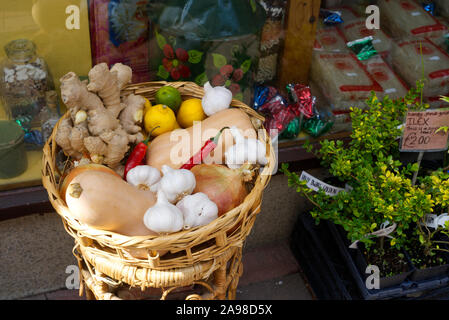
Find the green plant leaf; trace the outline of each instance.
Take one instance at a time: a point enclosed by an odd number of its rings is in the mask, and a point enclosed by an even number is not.
[[[424,244],[425,242],[424,238],[422,234],[419,235],[419,240],[421,244]]]
[[[253,13],[256,12],[257,8],[257,6],[255,0],[250,0],[250,3]]]
[[[197,64],[201,61],[203,54],[203,52],[196,50],[189,50],[188,53],[189,58],[188,61],[189,62],[193,64]]]
[[[226,57],[220,54],[214,53],[212,53],[213,61],[215,67],[219,69],[227,64],[227,60]]]
[[[234,95],[234,99],[241,101],[243,101],[243,94],[244,93],[240,92]]]
[[[156,31],[155,30],[157,43],[160,49],[163,50],[164,46],[168,43],[167,42],[164,36],[163,36],[159,33]]]
[[[240,67],[243,72],[244,73],[248,72],[251,66],[251,59],[249,59],[245,60],[242,64],[241,67]]]
[[[208,78],[205,72],[204,72],[200,74],[195,78],[194,82],[200,86],[204,86],[204,85],[208,80]]]
[[[441,96],[440,100],[444,101],[449,103],[449,97],[443,96]]]
[[[168,79],[169,75],[168,71],[161,65],[160,64],[158,71],[156,75],[161,78],[165,80]]]
[[[447,126],[443,126],[439,128],[434,132],[437,133],[441,131],[445,132],[443,133],[447,133],[447,132],[449,129],[449,127]]]

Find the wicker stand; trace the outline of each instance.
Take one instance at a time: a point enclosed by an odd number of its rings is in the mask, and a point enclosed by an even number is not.
[[[187,286],[204,287],[206,292],[189,294],[186,299],[234,299],[238,279],[242,271],[241,262],[241,253],[244,242],[251,229],[260,210],[263,191],[270,179],[276,162],[270,138],[263,126],[263,118],[252,109],[239,101],[233,100],[231,106],[242,109],[250,118],[258,134],[258,138],[266,145],[268,164],[257,175],[252,183],[251,191],[240,205],[206,225],[166,235],[132,237],[89,227],[75,219],[59,193],[60,177],[64,175],[56,167],[56,155],[59,150],[54,140],[58,124],[43,149],[43,184],[49,194],[49,198],[57,213],[61,216],[65,229],[75,240],[74,254],[77,258],[80,268],[82,281],[97,299],[116,299],[115,290],[122,285],[127,285],[131,288],[139,288],[144,291],[150,288],[161,290],[160,299],[166,299],[169,294]],[[193,98],[201,98],[204,94],[204,89],[191,82],[150,82],[128,86],[122,93],[127,94],[133,93],[142,95],[151,100],[159,88],[169,85],[178,89],[184,99]]]
[[[211,267],[208,263],[201,263],[198,265],[192,266],[186,270],[178,270],[174,269],[161,271],[158,275],[153,274],[153,277],[161,279],[164,278],[163,274],[169,275],[172,281],[163,287],[161,282],[154,282],[152,287],[133,288],[125,283],[121,283],[94,269],[86,259],[81,263],[80,274],[82,285],[80,288],[80,296],[85,289],[86,298],[89,300],[128,300],[126,299],[153,300],[157,299],[164,300],[180,299],[189,300],[220,300],[227,299],[231,300],[235,299],[238,282],[243,270],[241,249],[235,249],[231,257],[225,256],[228,260]],[[149,275],[152,274],[151,270],[147,270],[143,269],[135,271],[149,276],[148,281],[152,281]],[[179,274],[180,279],[173,279],[170,275]],[[191,277],[198,280],[187,280],[186,278]],[[199,272],[199,270],[206,270],[207,272]],[[107,263],[99,265],[104,267]]]

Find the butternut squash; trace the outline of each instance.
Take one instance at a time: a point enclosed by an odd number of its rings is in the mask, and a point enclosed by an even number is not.
[[[156,195],[150,191],[143,191],[136,188],[126,182],[117,176],[107,172],[92,170],[86,170],[73,177],[66,191],[66,202],[71,214],[81,222],[98,229],[115,232],[127,236],[137,236],[158,235],[146,228],[143,222],[143,217],[146,211],[156,203]]]
[[[257,138],[257,134],[248,115],[243,110],[236,108],[231,108],[221,111],[211,116],[200,122],[201,126],[195,125],[185,129],[177,129],[173,131],[165,133],[155,138],[151,143],[147,152],[146,164],[161,170],[162,165],[167,165],[175,169],[179,168],[191,158],[196,153],[200,150],[206,141],[217,134],[220,129],[227,127],[236,126],[246,138]],[[224,164],[224,154],[227,149],[235,143],[229,130],[224,130],[214,151],[204,159],[204,163],[210,164],[214,163],[219,164]]]
[[[92,170],[106,172],[115,175],[120,178],[121,178],[121,176],[115,172],[115,171],[108,167],[103,165],[91,163],[89,164],[81,165],[72,169],[67,175],[64,179],[62,184],[60,188],[60,194],[63,200],[65,201],[66,190],[73,179],[83,171]]]

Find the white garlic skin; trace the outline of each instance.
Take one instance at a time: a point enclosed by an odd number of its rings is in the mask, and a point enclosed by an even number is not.
[[[127,182],[141,189],[145,190],[149,189],[154,192],[151,188],[160,181],[161,177],[159,170],[153,167],[146,165],[140,165],[135,167],[128,171],[126,178]]]
[[[196,180],[194,174],[190,170],[182,169],[175,170],[170,167],[164,164],[161,169],[163,174],[163,176],[159,182],[158,191],[163,191],[168,201],[172,203],[175,203],[183,198],[183,197],[192,193],[196,186]]]
[[[174,205],[168,202],[165,196],[162,192],[158,192],[158,199],[156,204],[152,207],[147,210],[144,216],[143,221],[145,226],[149,229],[160,234],[164,234],[176,232],[182,230],[184,224],[183,213]]]
[[[232,92],[228,89],[224,87],[220,86],[212,87],[208,81],[204,86],[205,93],[202,99],[202,105],[204,113],[208,116],[210,116],[222,110],[229,108],[232,101]]]
[[[186,196],[175,205],[180,209],[183,214],[184,220],[184,224],[183,228],[186,230],[192,228],[205,225],[215,220],[218,216],[218,208],[216,204],[208,198],[207,194],[201,193],[195,193],[195,194]]]
[[[235,126],[229,128],[235,140],[235,144],[227,149],[225,153],[225,162],[228,167],[232,169],[238,169],[245,163],[265,165],[269,162],[266,157],[266,147],[264,143],[257,139],[249,139],[245,138]]]

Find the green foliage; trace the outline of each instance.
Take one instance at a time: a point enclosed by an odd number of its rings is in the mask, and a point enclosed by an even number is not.
[[[352,187],[352,191],[343,191],[334,196],[326,195],[322,190],[316,192],[308,188],[305,181],[301,181],[296,173],[288,171],[288,164],[281,165],[281,170],[288,178],[288,186],[296,188],[297,192],[311,201],[315,206],[311,213],[316,222],[325,219],[343,227],[351,241],[360,240],[369,248],[374,242],[374,238],[366,235],[379,229],[386,221],[397,224],[389,245],[398,249],[404,248],[410,233],[415,233],[425,245],[429,245],[429,235],[419,227],[426,214],[432,213],[437,206],[441,210],[447,210],[449,205],[449,175],[440,170],[427,177],[420,179],[418,184],[412,185],[413,174],[418,170],[418,163],[403,165],[399,160],[399,138],[402,133],[402,125],[408,110],[425,110],[428,106],[418,102],[423,83],[417,82],[417,89],[411,90],[403,99],[393,100],[386,97],[380,102],[374,93],[366,102],[367,106],[364,110],[353,108],[351,112],[352,126],[351,141],[346,145],[341,140],[333,141],[325,140],[320,142],[321,148],[314,150],[308,142],[303,147],[310,152],[314,152],[331,175]]]

